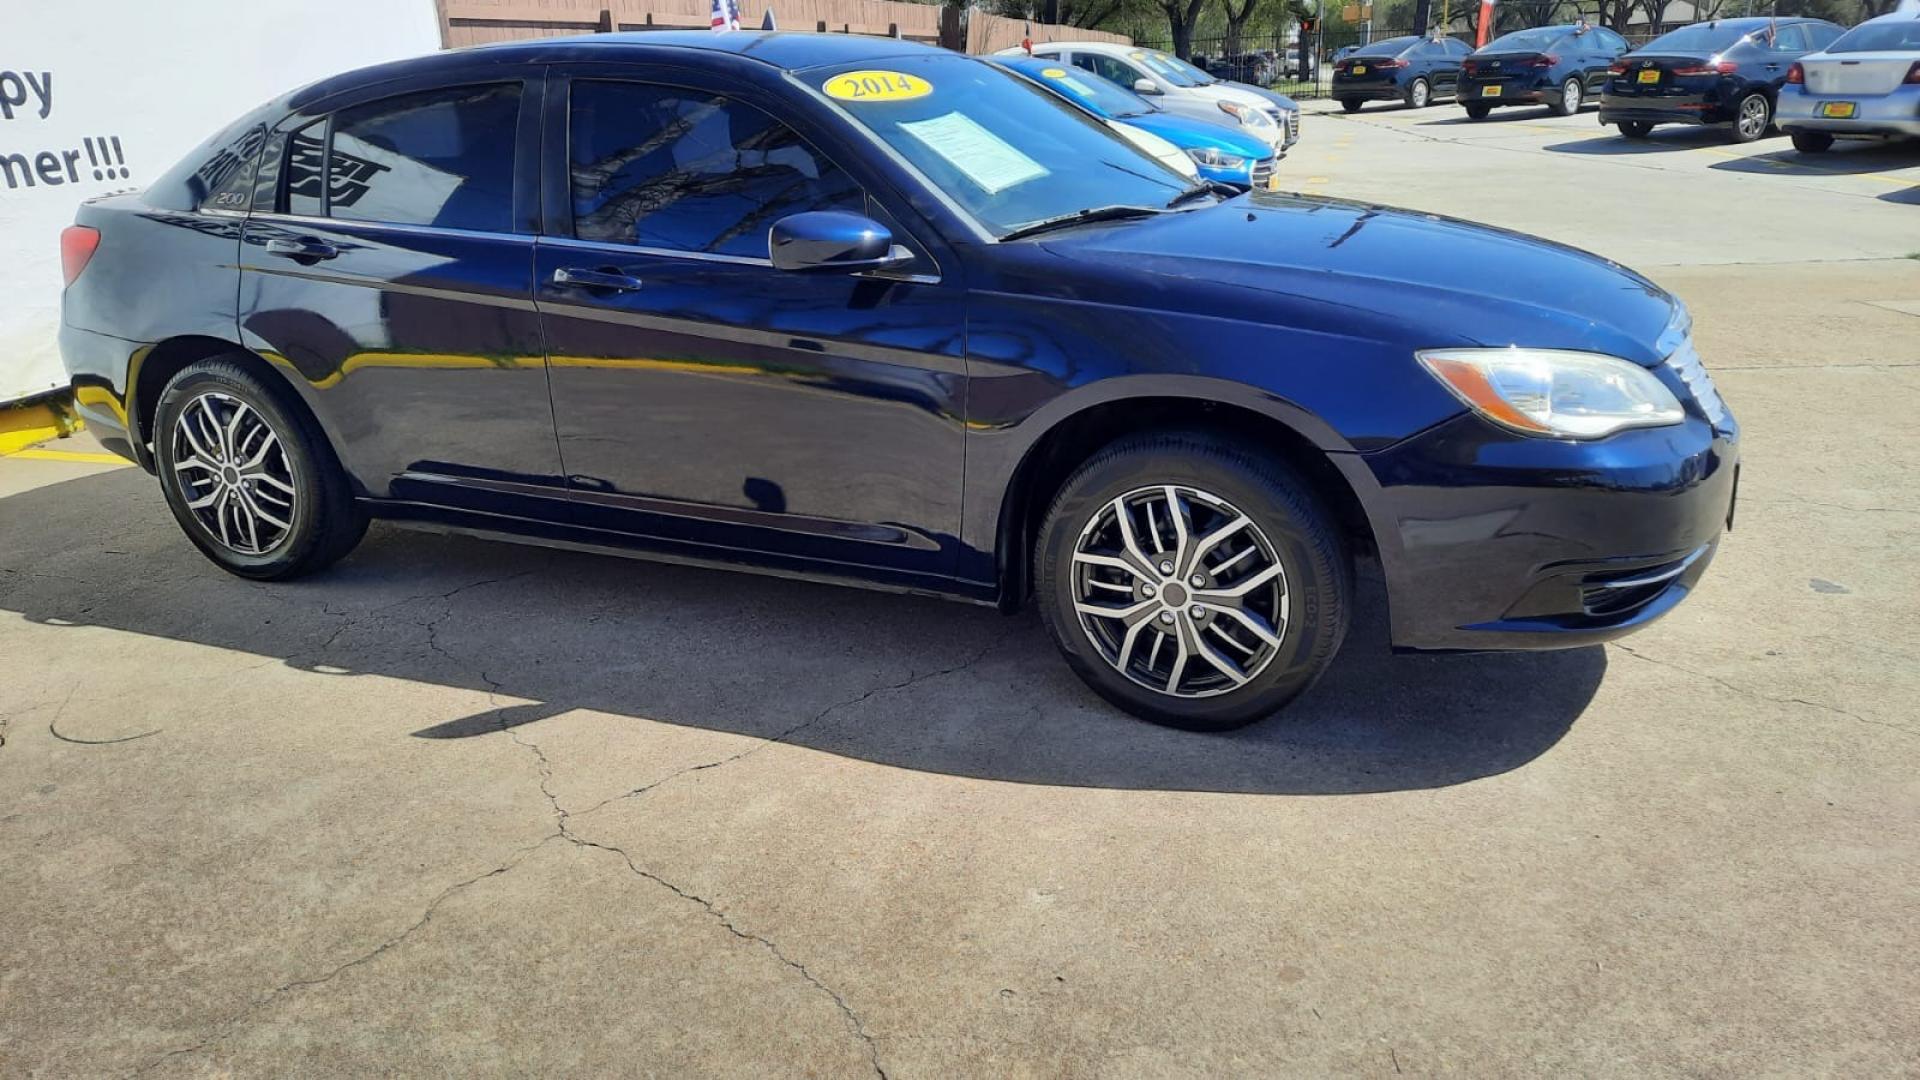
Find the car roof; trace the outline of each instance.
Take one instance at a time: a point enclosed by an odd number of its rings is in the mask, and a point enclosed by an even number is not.
[[[1124,55],[1129,53],[1150,51],[1141,46],[1108,42],[1086,41],[1052,41],[1034,45],[1034,49],[1047,48],[1066,48],[1074,50],[1115,55]]]
[[[294,107],[340,92],[395,79],[465,68],[477,62],[502,64],[688,58],[700,55],[722,55],[756,61],[784,71],[934,53],[954,55],[948,51],[902,39],[848,34],[744,30],[721,34],[704,31],[645,31],[561,36],[489,43],[433,53],[346,72],[318,81],[288,96]]]

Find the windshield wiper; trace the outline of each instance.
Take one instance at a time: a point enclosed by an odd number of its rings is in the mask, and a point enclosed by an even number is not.
[[[1186,189],[1172,198],[1165,206],[1170,209],[1195,198],[1211,194],[1223,194],[1229,197],[1239,194],[1237,190],[1213,181],[1202,181],[1194,186]]]
[[[1164,211],[1136,205],[1109,205],[1100,207],[1087,208],[1069,213],[1042,219],[1019,226],[1000,237],[1000,241],[1008,241],[1069,227],[1098,222],[1158,215]]]

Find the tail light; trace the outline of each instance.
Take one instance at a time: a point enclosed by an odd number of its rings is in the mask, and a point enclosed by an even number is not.
[[[1722,61],[1674,68],[1672,73],[1677,76],[1696,76],[1718,74],[1734,74],[1738,69],[1738,65],[1732,62]]]
[[[1381,69],[1392,69],[1403,68],[1409,66],[1408,62],[1400,59],[1385,59],[1378,61],[1369,61],[1369,66]]]
[[[1903,81],[1906,84],[1920,84],[1920,61],[1916,61],[1909,69]]]
[[[1616,61],[1609,66],[1609,75],[1623,75],[1627,73],[1628,69],[1628,65],[1623,61]]]
[[[1785,80],[1786,84],[1805,85],[1805,72],[1802,64],[1794,61],[1789,68]]]
[[[1478,74],[1478,65],[1476,61],[1470,60],[1464,60],[1462,66],[1463,72],[1469,75]]]
[[[1533,68],[1550,68],[1559,63],[1559,59],[1556,55],[1546,54],[1529,60],[1526,66]]]
[[[82,273],[97,249],[100,242],[99,230],[89,227],[76,225],[65,228],[61,233],[60,242],[62,263],[65,285],[70,286]]]

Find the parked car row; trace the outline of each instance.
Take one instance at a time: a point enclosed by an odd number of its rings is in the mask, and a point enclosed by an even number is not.
[[[1487,118],[1495,108],[1519,105],[1545,106],[1560,116],[1572,115],[1597,96],[1599,121],[1631,139],[1647,138],[1657,125],[1720,126],[1737,142],[1757,141],[1777,124],[1802,152],[1823,152],[1839,137],[1920,137],[1920,12],[1903,12],[1872,19],[1850,30],[1821,19],[1757,17],[1716,20],[1678,28],[1634,50],[1615,31],[1582,23],[1526,29],[1505,35],[1475,51],[1453,38],[1395,37],[1357,48],[1335,62],[1331,94],[1351,113],[1370,101],[1389,100],[1419,109],[1442,97],[1452,97],[1474,121]]]
[[[1211,123],[1237,126],[1274,148],[1281,155],[1299,139],[1300,111],[1294,100],[1266,88],[1219,79],[1169,54],[1156,50],[1105,42],[1050,42],[1033,46],[1030,55],[1085,70],[1160,105],[1165,111]],[[1026,49],[1003,50],[1002,56],[1026,55]]]

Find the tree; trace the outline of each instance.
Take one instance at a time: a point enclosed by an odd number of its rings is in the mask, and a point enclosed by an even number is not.
[[[1193,30],[1209,0],[1156,0],[1168,19],[1173,53],[1183,60],[1190,59]]]
[[[1237,57],[1243,55],[1242,39],[1244,27],[1264,0],[1246,0],[1237,6],[1233,0],[1223,0],[1226,18],[1226,28],[1224,54],[1229,57]]]

